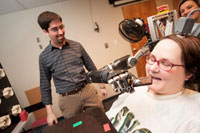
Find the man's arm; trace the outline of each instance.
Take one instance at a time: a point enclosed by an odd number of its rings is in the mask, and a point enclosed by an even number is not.
[[[57,123],[57,119],[54,113],[53,114],[52,104],[51,87],[50,80],[51,82],[51,74],[50,70],[46,66],[44,62],[40,56],[39,60],[40,70],[40,88],[42,99],[42,101],[46,108],[47,114],[47,122],[49,126],[53,125],[54,122]]]
[[[44,59],[42,59],[41,54],[39,59],[40,75],[40,88],[42,99],[43,104],[46,105],[52,104],[51,88],[51,82],[50,84],[51,78],[51,73],[49,69],[45,64]]]
[[[82,58],[84,64],[87,70],[90,71],[97,70],[97,69],[94,63],[88,54],[82,46],[83,45],[79,45],[81,46]]]
[[[95,65],[90,57],[83,47],[81,46],[82,47],[82,51],[84,64],[87,70],[90,71],[97,70],[97,69]],[[102,84],[99,84],[101,92],[103,97],[106,97],[107,96],[107,92],[104,84],[100,83]]]

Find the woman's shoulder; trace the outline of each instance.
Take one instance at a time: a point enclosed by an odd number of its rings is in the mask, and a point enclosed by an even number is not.
[[[200,97],[200,93],[196,91],[189,89],[184,89],[184,95],[185,95],[189,97],[193,97],[199,99]]]

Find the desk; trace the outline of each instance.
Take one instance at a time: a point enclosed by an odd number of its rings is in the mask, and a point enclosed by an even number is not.
[[[103,111],[99,108],[93,108],[85,112],[79,114],[75,116],[68,119],[66,119],[52,126],[50,126],[46,127],[43,131],[43,133],[105,133],[104,126],[102,125],[107,124],[108,124],[110,128],[110,130],[105,132],[108,133],[117,133],[116,129],[114,127],[109,120]],[[74,127],[72,126],[76,123],[81,121],[82,123],[82,124],[78,126]]]

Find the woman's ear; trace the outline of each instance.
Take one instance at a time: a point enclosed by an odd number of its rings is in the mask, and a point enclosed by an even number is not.
[[[193,75],[192,73],[187,73],[186,76],[185,81],[189,80]]]

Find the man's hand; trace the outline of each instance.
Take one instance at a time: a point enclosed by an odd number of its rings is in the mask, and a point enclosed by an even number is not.
[[[105,85],[100,83],[100,85],[99,83],[100,89],[103,97],[104,99],[107,95],[107,92],[105,86]]]
[[[55,123],[53,122],[58,123],[57,119],[54,113],[50,113],[48,114],[47,115],[47,122],[49,126],[51,126]]]
[[[53,114],[52,105],[46,105],[47,115],[47,122],[49,126],[51,126],[55,123],[53,122],[58,123],[57,119],[54,113]]]
[[[104,99],[107,95],[107,93],[106,88],[101,88],[101,92]]]

